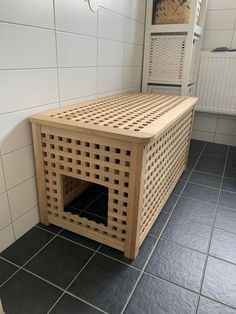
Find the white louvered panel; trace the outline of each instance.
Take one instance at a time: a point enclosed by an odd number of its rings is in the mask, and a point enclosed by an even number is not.
[[[153,35],[151,38],[150,60],[149,69],[149,83],[164,84],[168,85],[173,84],[182,84],[184,55],[185,54],[187,35]],[[194,43],[193,54],[190,75],[189,83],[196,81],[197,59],[199,51],[199,41],[195,39]]]
[[[211,112],[215,113],[230,114],[236,114],[236,53],[231,53],[225,52],[221,53],[203,52],[201,54],[199,74],[198,76],[197,89],[196,93],[199,98],[199,101],[197,106],[197,110]]]

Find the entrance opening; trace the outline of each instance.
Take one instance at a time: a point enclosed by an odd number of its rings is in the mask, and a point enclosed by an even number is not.
[[[93,220],[97,223],[101,223],[107,226],[108,216],[108,188],[97,184],[67,176],[63,176],[64,200],[64,211],[69,212],[74,215],[78,215],[89,220]]]

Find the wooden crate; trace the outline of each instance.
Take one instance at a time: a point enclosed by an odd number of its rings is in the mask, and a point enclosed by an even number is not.
[[[154,24],[187,24],[189,21],[190,12],[191,0],[156,0],[155,2],[154,0],[153,15],[153,20]],[[195,21],[195,23],[198,24],[200,15],[201,5],[202,0],[198,0]]]
[[[186,166],[194,109],[197,98],[136,93],[126,93],[119,95],[77,104],[43,113],[31,117],[37,176],[40,212],[41,222],[45,224],[51,223],[123,251],[126,257],[134,259],[138,252],[141,244],[155,221]],[[65,205],[86,189],[92,182],[108,188],[108,220],[107,225],[64,211]]]

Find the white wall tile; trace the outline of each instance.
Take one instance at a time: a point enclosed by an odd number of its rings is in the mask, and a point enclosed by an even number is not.
[[[207,11],[205,27],[206,30],[211,30],[215,29],[217,30],[222,29],[220,30],[229,29],[233,29],[235,24],[236,14],[236,10],[216,10],[212,11]]]
[[[202,114],[196,113],[194,119],[193,130],[200,131],[210,132],[214,133],[216,131],[217,121],[217,117],[216,115],[206,114]]]
[[[93,100],[97,98],[97,94],[93,95],[91,95],[83,97],[70,99],[71,100],[61,101],[61,107],[64,107],[70,105],[77,104],[79,103],[88,101]]]
[[[99,93],[98,96],[99,98],[112,96],[115,95],[123,93],[123,89],[118,89],[120,90],[115,90],[108,92],[103,93]]]
[[[123,16],[106,9],[100,8],[98,14],[98,36],[104,38],[123,41],[124,39],[124,35],[125,27],[124,23],[125,17]]]
[[[23,148],[2,156],[4,171],[5,169],[6,184],[8,189],[9,189],[34,176],[35,171],[34,168],[34,163],[33,150],[32,146],[28,146]]]
[[[66,67],[87,66],[97,66],[97,38],[81,35],[77,35],[65,33],[57,32],[57,36],[58,58],[58,67]]]
[[[115,41],[104,39],[98,39],[98,65],[101,66],[123,66],[124,60],[124,43],[122,42]]]
[[[0,230],[0,253],[9,246],[15,241],[12,225],[10,225],[4,228],[5,229]]]
[[[2,163],[2,159],[0,156],[0,193],[3,193],[6,189],[5,183],[3,170]]]
[[[206,30],[205,32],[204,30],[203,38],[202,49],[211,49],[219,47],[224,47],[222,46],[230,47],[232,37],[233,33],[233,30]]]
[[[8,195],[12,219],[15,220],[24,214],[31,209],[37,206],[38,200],[37,198],[36,185],[35,177],[32,178],[13,188],[8,190]]]
[[[58,108],[60,104],[56,103],[54,104],[46,105],[38,107],[20,111],[14,112],[7,114],[0,115],[0,146],[2,154],[5,154],[12,151],[31,144],[32,142],[32,135],[30,122],[29,117],[37,113],[50,110],[51,109]]]
[[[224,118],[222,115],[222,118],[219,118],[217,126],[216,132],[222,134],[232,135],[236,136],[236,119],[230,117],[226,118],[228,117]]]
[[[37,68],[56,67],[56,59],[55,40],[55,36],[54,31],[48,30],[40,29],[33,27],[13,25],[5,23],[0,23],[0,35],[1,39],[0,60],[0,68],[3,69],[28,68]]]
[[[140,85],[141,83],[141,79],[142,67],[140,67],[126,66],[124,69],[124,88],[128,88],[134,86]]]
[[[59,69],[59,74],[60,94],[61,100],[65,100],[75,98],[91,95],[97,93],[97,68],[93,67],[87,68],[75,68],[63,69]]]
[[[35,207],[35,208],[31,210],[21,217],[15,221],[14,222],[13,224],[14,232],[17,240],[20,237],[29,230],[35,225],[39,222],[39,218],[38,207]]]
[[[236,32],[235,30],[233,36],[231,46],[230,48],[235,49],[236,49]]]
[[[4,71],[0,71],[0,114],[10,112],[17,110],[29,108],[51,103],[54,103],[58,101],[57,71],[54,69],[38,69],[36,70],[20,70]]]
[[[136,86],[125,88],[121,91],[125,92],[129,92],[133,91],[137,92],[141,92],[141,87],[142,86],[138,85]]]
[[[128,2],[131,0],[118,0],[120,1],[114,0],[99,0],[99,6],[101,6],[108,9],[112,10],[121,14],[125,14],[126,8],[126,2]]]
[[[195,139],[204,141],[213,142],[214,142],[214,140],[215,134],[213,133],[208,132],[194,131],[193,129],[192,134],[192,138]]]
[[[144,23],[145,19],[146,9],[146,1],[144,0],[132,0],[134,1],[127,0],[126,3],[126,15],[131,18],[139,21],[143,23]]]
[[[126,18],[125,29],[125,42],[131,43],[142,44],[143,44],[144,38],[144,24],[141,23],[128,18]]]
[[[13,22],[15,23],[24,24],[43,27],[48,28],[54,28],[53,0],[16,0],[18,1],[12,0],[0,0],[0,20],[5,21]]]
[[[221,134],[216,134],[215,137],[215,142],[221,144],[227,145],[236,146],[236,136],[227,135]]]
[[[81,0],[55,0],[56,18],[56,26],[58,30],[66,31],[80,34],[84,34],[93,36],[97,36],[97,12],[92,12],[89,7],[88,2]]]
[[[125,46],[125,59],[124,64],[129,66],[133,65],[134,66],[140,66],[142,65],[143,55],[143,46],[141,45],[132,44],[126,43]]]
[[[209,0],[208,3],[208,9],[211,10],[215,9],[219,10],[220,8],[220,10],[225,9],[230,9],[235,8],[236,10],[236,1],[234,0]]]
[[[101,93],[110,92],[110,91],[122,89],[123,75],[123,67],[102,67],[98,69],[98,92]]]
[[[0,218],[1,216],[0,223],[0,230],[2,229],[11,223],[11,219],[9,210],[9,206],[7,196],[7,194],[5,193],[1,194],[0,195]]]

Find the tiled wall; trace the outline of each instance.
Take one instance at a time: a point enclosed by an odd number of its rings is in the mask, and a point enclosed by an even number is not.
[[[38,112],[84,100],[128,90],[139,90],[141,81],[144,29],[145,9],[145,0],[99,0],[100,6],[97,13],[92,13],[89,9],[87,0],[0,0],[0,36],[1,40],[0,59],[0,251],[17,239],[38,221],[38,213],[31,132],[27,117]]]
[[[203,41],[203,50],[211,50],[217,47],[225,46],[236,49],[236,0],[209,0],[208,4]],[[236,146],[236,118],[232,116],[227,116],[212,114],[196,113],[194,124],[192,137],[196,139],[200,139],[218,143]]]

